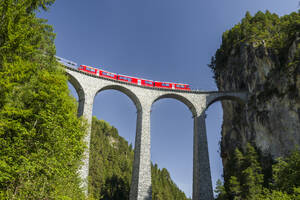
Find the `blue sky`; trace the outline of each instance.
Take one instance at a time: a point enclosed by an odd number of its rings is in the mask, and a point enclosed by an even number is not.
[[[93,0],[85,1],[73,0],[71,1],[57,1],[48,13],[40,12],[39,16],[49,20],[49,24],[53,25],[56,38],[57,55],[81,64],[99,67],[109,71],[148,79],[175,82],[189,83],[192,88],[203,90],[217,90],[211,71],[207,65],[217,49],[220,45],[222,33],[240,21],[248,10],[252,15],[259,10],[263,11],[267,9],[280,15],[288,14],[299,9],[299,0],[228,0],[224,1],[216,0],[147,0]],[[186,106],[182,103],[172,99],[164,99],[155,103],[152,109],[151,120],[151,160],[161,167],[167,168],[176,184],[190,197],[192,192],[192,154],[193,122],[192,115]],[[134,144],[136,121],[136,109],[130,99],[125,95],[116,91],[104,91],[96,96],[93,113],[100,119],[104,119],[119,130],[119,134]],[[219,102],[208,107],[206,122],[213,184],[222,176],[222,165],[219,153],[220,129],[222,121],[222,109]]]

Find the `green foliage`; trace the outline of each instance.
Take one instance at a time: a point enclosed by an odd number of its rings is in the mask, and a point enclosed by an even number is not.
[[[128,147],[128,142],[118,135],[118,130],[112,127],[106,122],[101,120],[97,120],[95,116],[93,119],[92,124],[90,162],[90,167],[89,171],[90,175],[90,186],[89,186],[91,195],[96,199],[129,199],[129,195],[131,179],[132,163],[134,154],[132,149]]]
[[[283,192],[275,190],[267,190],[267,189],[261,194],[257,194],[255,198],[257,200],[297,200],[297,198],[293,196],[287,194]]]
[[[265,102],[266,100],[274,95],[281,97],[286,94],[296,99],[300,94],[296,84],[300,61],[300,50],[299,45],[296,47],[297,51],[292,59],[289,55],[289,49],[294,41],[300,36],[300,12],[296,13],[296,12],[280,17],[267,11],[264,13],[260,11],[253,16],[252,17],[248,11],[244,18],[236,25],[231,29],[224,32],[222,36],[222,43],[209,65],[213,72],[218,85],[219,85],[219,80],[226,71],[226,66],[228,66],[228,59],[240,54],[240,50],[247,46],[255,47],[250,50],[248,47],[247,51],[254,51],[257,56],[260,56],[258,52],[263,49],[267,51],[270,57],[277,65],[269,74],[266,81],[263,86],[264,90],[257,98],[261,102]],[[244,65],[254,54],[250,54],[247,59],[240,61],[237,58],[231,59],[231,62],[241,63],[240,69],[235,69],[235,71],[243,70]],[[280,79],[285,80],[285,78],[289,80],[288,86],[283,92],[278,83]],[[236,87],[231,89],[247,89],[245,84],[236,83]],[[235,77],[230,77],[232,82],[240,82],[235,79]],[[252,66],[253,75],[256,69]]]
[[[272,167],[272,184],[266,184],[269,186],[267,187],[263,185],[263,174],[262,172],[258,154],[252,146],[248,144],[245,153],[243,153],[236,148],[233,160],[231,161],[233,166],[229,173],[231,178],[225,178],[224,186],[219,179],[217,183],[216,193],[218,194],[217,199],[220,200],[277,200],[296,200],[300,199],[300,151],[293,151],[288,157],[277,159],[275,164]]]
[[[220,48],[216,53],[214,60],[217,62],[215,63],[212,62],[211,68],[216,72],[217,70],[222,68],[226,62],[228,57],[233,49],[237,49],[243,43],[251,43],[257,46],[264,44],[268,47],[275,49],[278,53],[285,49],[297,35],[300,29],[300,14],[295,12],[285,16],[280,17],[275,14],[271,14],[268,10],[264,13],[260,11],[253,16],[252,17],[248,11],[242,21],[236,25],[231,29],[224,32],[222,38],[222,44]]]
[[[290,194],[294,193],[295,191],[294,189],[300,193],[299,189],[300,187],[300,152],[298,151],[294,151],[290,156],[284,159],[282,158],[277,159],[277,163],[273,166],[274,182],[273,187],[279,190],[285,191]]]
[[[89,194],[95,199],[115,200],[118,199],[129,199],[130,186],[131,182],[132,167],[134,155],[131,145],[128,145],[128,142],[118,135],[118,131],[103,120],[98,120],[93,116],[91,140],[90,164],[89,175],[90,179]],[[169,173],[166,169],[159,170],[156,164],[155,166],[152,166],[152,184],[153,200],[183,200],[187,199],[182,191],[181,192],[171,179]]]
[[[182,191],[180,191],[176,185],[171,179],[169,172],[165,168],[161,169],[158,168],[157,164],[156,164],[152,167],[151,171],[152,175],[152,190],[153,188],[152,199],[155,200],[186,200],[188,199]]]
[[[79,186],[80,182],[77,172],[84,149],[83,138],[86,130],[85,123],[76,116],[77,105],[75,101],[69,94],[66,77],[61,69],[59,69],[54,57],[55,52],[54,39],[55,35],[52,31],[52,27],[46,24],[44,20],[36,18],[35,11],[39,8],[46,10],[55,0],[2,0],[0,4],[0,129],[0,199],[84,199],[83,194]]]
[[[258,156],[255,149],[248,143],[246,151],[244,154],[236,148],[233,160],[234,166],[232,170],[231,176],[229,178],[229,183],[227,186],[228,195],[230,199],[238,200],[241,199],[253,199],[254,195],[261,192],[261,184],[263,183],[263,179],[262,170],[260,165],[258,161]]]
[[[221,180],[219,178],[216,183],[216,189],[213,191],[218,195],[217,199],[220,200],[226,200],[227,198],[227,196],[225,188]]]

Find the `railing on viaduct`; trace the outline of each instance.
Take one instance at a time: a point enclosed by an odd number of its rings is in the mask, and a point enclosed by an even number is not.
[[[84,116],[91,125],[94,98],[98,93],[105,90],[112,89],[120,91],[127,95],[135,104],[137,111],[137,116],[134,159],[132,175],[132,182],[130,192],[130,200],[152,200],[151,178],[150,143],[150,113],[152,104],[157,101],[164,98],[174,98],[184,103],[192,113],[194,118],[193,141],[193,200],[213,200],[213,194],[209,159],[205,120],[205,110],[215,101],[227,99],[233,99],[243,103],[247,103],[247,92],[228,92],[212,91],[208,92],[191,90],[192,91],[182,91],[145,87],[122,82],[88,74],[73,68],[65,67],[66,72],[69,76],[69,80],[76,90],[79,98],[78,116]],[[89,154],[91,127],[89,127],[88,132],[85,138],[88,147],[85,153],[84,163],[80,170],[80,175],[84,182],[83,186],[87,195],[88,189],[87,187],[89,163]]]

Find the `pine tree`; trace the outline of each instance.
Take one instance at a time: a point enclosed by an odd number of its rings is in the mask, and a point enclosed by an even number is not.
[[[226,190],[221,180],[219,178],[216,183],[216,189],[213,191],[215,192],[217,196],[216,200],[224,200],[228,199]]]

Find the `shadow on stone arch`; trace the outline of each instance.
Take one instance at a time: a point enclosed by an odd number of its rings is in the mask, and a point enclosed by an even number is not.
[[[103,91],[108,90],[115,90],[119,91],[123,93],[130,98],[133,102],[137,110],[137,111],[141,111],[142,109],[141,103],[137,96],[130,90],[125,87],[118,85],[110,85],[106,86],[102,88],[97,92],[95,96],[96,96]]]
[[[206,110],[210,107],[209,106],[218,101],[230,100],[238,103],[239,104],[244,106],[247,102],[247,94],[246,92],[243,92],[239,93],[235,93],[229,94],[223,93],[212,94],[208,96],[206,102],[207,102],[205,111]]]
[[[175,94],[171,93],[169,94],[165,94],[160,96],[152,102],[152,107],[154,103],[161,99],[165,99],[167,98],[171,99],[175,99],[183,103],[188,107],[191,112],[192,112],[193,116],[195,116],[197,112],[196,113],[196,109],[192,103],[186,98],[178,94]]]
[[[82,116],[83,108],[84,104],[85,96],[83,88],[76,78],[74,77],[70,74],[66,72],[67,76],[68,76],[68,80],[75,89],[77,93],[78,97],[78,106],[77,115],[78,117]]]

